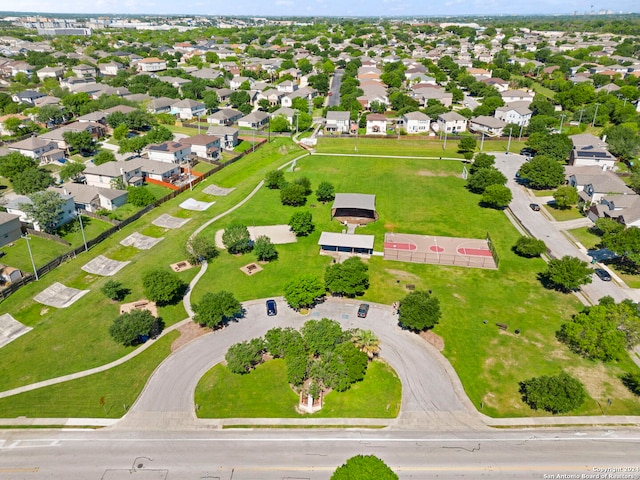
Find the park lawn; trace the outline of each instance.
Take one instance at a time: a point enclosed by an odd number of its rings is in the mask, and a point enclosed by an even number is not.
[[[161,338],[151,347],[127,362],[112,369],[93,375],[9,397],[0,399],[0,416],[4,418],[23,416],[34,418],[71,418],[76,417],[99,418],[119,418],[131,407],[147,382],[149,376],[171,351],[171,343],[180,335],[176,330]],[[101,399],[105,399],[102,406]]]
[[[553,196],[556,190],[557,189],[550,189],[542,190],[530,189],[529,191],[533,193],[535,197],[542,197]]]
[[[153,193],[153,194],[156,199],[160,199],[168,195],[174,191],[167,187],[166,187],[152,183],[144,183],[144,187]]]
[[[602,241],[601,237],[591,232],[591,230],[588,226],[570,230],[569,231],[570,234],[587,249],[593,249],[597,247]]]
[[[71,243],[70,249],[83,245],[84,241],[82,231],[84,228],[84,237],[88,241],[97,237],[102,233],[113,227],[113,225],[102,220],[85,216],[81,216],[82,226],[81,228],[79,220],[75,220],[66,224],[59,229],[58,233],[62,238]]]
[[[0,391],[109,363],[132,351],[115,343],[108,334],[108,328],[118,315],[118,305],[105,298],[99,290],[110,279],[118,281],[131,290],[123,302],[136,301],[144,297],[140,279],[143,272],[157,267],[169,270],[169,264],[186,259],[185,245],[190,233],[205,221],[235,204],[254,188],[268,170],[276,168],[286,161],[288,148],[292,159],[299,150],[289,141],[274,142],[215,174],[189,191],[163,204],[115,234],[110,238],[62,265],[42,278],[22,288],[2,302],[2,312],[9,312],[19,321],[35,329],[0,349]],[[122,246],[118,243],[133,232],[152,231],[157,232],[151,222],[163,213],[191,219],[183,228],[162,232],[163,241],[147,251]],[[204,213],[179,209],[179,204],[190,196],[199,200],[212,201],[212,197],[201,192],[207,185],[214,182],[227,168],[232,170],[225,178],[239,181],[248,180],[226,197],[215,197],[217,203]],[[34,296],[56,281],[68,286],[91,291],[72,306],[59,310],[41,305],[33,301]],[[106,278],[86,273],[79,268],[98,254],[115,260],[132,262],[112,277]],[[39,266],[70,249],[66,246],[32,236],[31,244],[33,253]],[[31,269],[25,241],[21,239],[12,247],[3,247],[7,254],[3,259],[21,259],[20,267],[27,271]],[[187,317],[183,304],[160,307],[159,314],[167,326]],[[200,269],[194,268],[178,273],[185,283],[190,282]]]
[[[576,207],[571,207],[566,209],[562,209],[558,208],[555,204],[546,204],[542,207],[553,217],[555,221],[565,221],[577,219],[584,218],[584,217]]]
[[[59,256],[71,250],[70,246],[33,235],[29,235],[29,244],[37,269]],[[1,260],[2,264],[16,268],[24,272],[29,272],[33,273],[33,269],[29,252],[27,242],[24,238],[20,238],[9,244],[2,246],[0,250],[5,252],[5,256]]]
[[[296,413],[296,409],[299,399],[286,380],[286,365],[283,359],[274,359],[258,366],[250,374],[241,375],[231,373],[226,366],[219,364],[214,367],[202,377],[196,389],[195,400],[198,418],[394,418],[398,415],[401,400],[401,383],[392,368],[382,362],[370,363],[365,378],[345,392],[330,392],[325,398],[325,407],[313,415]]]

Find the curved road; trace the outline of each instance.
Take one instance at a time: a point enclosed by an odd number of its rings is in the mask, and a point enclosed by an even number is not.
[[[202,336],[183,347],[166,359],[153,374],[140,397],[116,428],[129,429],[189,429],[207,421],[196,421],[194,409],[194,391],[201,377],[212,367],[223,360],[228,347],[235,343],[264,335],[268,329],[275,327],[299,327],[309,319],[331,318],[341,323],[344,328],[363,328],[373,330],[381,340],[381,355],[397,372],[403,385],[401,416],[394,422],[401,426],[419,425],[446,430],[463,426],[467,428],[480,428],[483,424],[481,415],[477,413],[466,396],[459,380],[452,368],[434,348],[417,335],[400,329],[397,324],[397,318],[388,306],[372,304],[366,320],[356,316],[358,302],[332,298],[319,305],[307,316],[303,316],[289,308],[282,299],[278,299],[278,316],[267,317],[264,300],[257,300],[244,304],[246,316],[222,329]],[[385,420],[375,422],[384,425]]]

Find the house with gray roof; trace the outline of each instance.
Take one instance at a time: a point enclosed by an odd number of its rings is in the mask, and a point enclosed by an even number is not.
[[[468,120],[468,129],[473,132],[479,133],[483,133],[489,136],[493,137],[502,135],[505,124],[505,122],[499,119],[494,117],[481,115]]]
[[[229,126],[235,123],[243,117],[243,113],[237,110],[233,109],[221,109],[207,116],[207,121],[209,124],[216,125]]]
[[[210,126],[207,131],[207,135],[215,136],[220,138],[220,144],[223,149],[228,150],[233,150],[236,145],[238,145],[238,136],[239,132],[238,128],[231,127],[225,126]]]
[[[604,170],[614,170],[617,159],[609,152],[605,141],[591,134],[578,134],[569,137],[574,145],[570,153],[568,164],[572,166],[579,167],[594,166]]]
[[[343,133],[349,133],[350,129],[351,120],[350,119],[350,112],[346,111],[327,111],[325,123],[325,129],[329,132],[333,133],[334,132],[342,134]]]
[[[603,197],[614,194],[625,195],[635,195],[635,192],[625,184],[623,180],[609,170],[603,171],[599,166],[582,166],[580,167],[568,166],[564,168],[568,184],[575,187],[578,191],[579,197],[587,206],[600,202]]]
[[[32,228],[37,231],[42,231],[45,229],[35,221],[25,209],[25,205],[33,205],[32,200],[26,196],[17,196],[6,203],[5,207],[8,213],[17,215],[22,223],[28,227]],[[57,221],[54,228],[57,228],[73,220],[76,215],[75,205],[73,201],[73,197],[55,188],[47,189],[56,192],[64,202],[61,206]]]
[[[36,137],[31,137],[12,144],[8,145],[8,150],[18,152],[28,157],[36,159],[42,164],[46,164],[58,161],[65,158],[65,151],[59,148],[57,143],[53,141]]]
[[[69,182],[58,187],[63,193],[72,196],[77,209],[85,210],[94,213],[99,210],[103,209],[112,211],[126,203],[128,192],[124,190],[109,188],[102,188],[84,184]]]

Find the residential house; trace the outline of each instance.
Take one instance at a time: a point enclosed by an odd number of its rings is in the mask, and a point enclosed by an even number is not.
[[[86,64],[79,64],[72,67],[72,71],[75,76],[83,78],[88,77],[94,77],[98,74],[96,68]]]
[[[296,82],[290,80],[286,80],[276,85],[278,86],[276,86],[278,92],[287,93],[292,93],[298,89],[298,86]]]
[[[64,73],[64,69],[61,67],[44,67],[37,71],[36,74],[39,80],[42,81],[48,78],[52,78],[59,79],[63,77]]]
[[[43,139],[36,137],[30,137],[7,146],[10,151],[15,151],[25,156],[36,159],[42,164],[48,164],[65,158],[65,151],[59,148],[57,143],[52,141]]]
[[[575,187],[578,190],[579,198],[588,207],[595,203],[599,203],[603,197],[616,194],[623,195],[635,195],[634,191],[626,185],[622,179],[612,172],[608,170],[604,172],[599,166],[583,166],[579,167],[567,166],[565,170],[568,184]]]
[[[117,189],[119,185],[124,186],[141,186],[144,180],[141,168],[139,164],[132,161],[116,161],[114,162],[107,162],[101,165],[87,167],[84,172],[86,184],[92,186],[102,188],[110,188]]]
[[[506,124],[505,122],[497,118],[489,116],[477,116],[468,120],[468,129],[473,132],[486,134],[493,137],[502,135],[503,129]]]
[[[269,114],[265,112],[259,111],[254,111],[238,120],[238,126],[248,128],[254,129],[258,129],[266,125],[269,119]]]
[[[294,126],[296,118],[296,110],[291,108],[282,107],[277,110],[271,113],[271,118],[282,115],[286,118],[290,126]]]
[[[596,166],[603,170],[613,170],[617,159],[608,151],[606,142],[591,134],[577,134],[569,137],[573,143],[573,147],[570,153],[568,164],[575,167],[586,166]]]
[[[296,98],[304,98],[310,101],[317,96],[318,92],[313,87],[306,87],[300,88],[291,93],[288,94],[281,98],[281,104],[283,107],[287,107],[291,108],[293,105],[292,101]]]
[[[219,137],[203,134],[199,134],[194,136],[180,139],[180,143],[190,146],[191,153],[201,158],[212,160],[217,160],[221,157],[221,152],[220,148],[221,142]]]
[[[488,78],[484,78],[479,81],[495,88],[499,92],[504,92],[509,90],[509,81],[499,78],[492,77]]]
[[[32,205],[33,203],[29,197],[25,196],[17,196],[10,200],[5,206],[7,213],[17,215],[22,223],[27,226],[32,228],[37,231],[42,231],[43,229],[24,209],[24,205]],[[56,228],[67,223],[75,218],[76,212],[75,206],[72,197],[61,192],[54,188],[53,190],[57,193],[64,202],[60,208],[60,210],[55,228]]]
[[[221,147],[226,150],[233,150],[238,143],[238,137],[239,129],[227,126],[210,126],[207,131],[207,135],[219,137]]]
[[[40,98],[47,96],[43,93],[31,90],[26,90],[15,94],[12,96],[12,100],[17,103],[28,104],[26,105],[35,106],[35,101]]]
[[[221,104],[226,104],[229,100],[230,97],[233,92],[234,91],[228,88],[220,88],[218,89],[213,89],[212,91],[216,92],[218,99]]]
[[[59,148],[66,151],[68,147],[63,135],[67,132],[78,132],[85,131],[91,134],[96,139],[104,137],[106,133],[106,126],[96,122],[81,122],[78,121],[44,133],[38,136],[37,138],[55,142]],[[105,113],[109,110],[104,110],[103,113]]]
[[[467,68],[467,73],[472,76],[478,81],[491,78],[491,72],[488,70],[481,68]]]
[[[160,144],[151,144],[146,147],[146,151],[150,160],[171,163],[182,163],[191,155],[191,148],[189,144],[172,141],[168,141]]]
[[[430,99],[437,100],[446,107],[451,107],[453,100],[453,94],[447,91],[443,88],[437,85],[433,85],[422,83],[412,86],[412,97],[416,99],[422,107],[427,106],[427,104]]]
[[[148,57],[150,58],[145,58],[136,62],[135,65],[138,72],[154,72],[163,71],[167,69],[166,61],[155,57]]]
[[[494,115],[494,117],[508,124],[515,124],[526,127],[528,126],[533,112],[527,107],[531,104],[528,102],[513,102],[508,105],[496,108]]]
[[[237,110],[231,109],[220,109],[207,117],[207,122],[214,125],[219,125],[228,126],[232,125],[242,118],[244,115],[243,113]]]
[[[587,216],[594,222],[599,218],[610,218],[628,227],[640,227],[640,195],[620,195],[612,194],[603,196],[598,204],[593,205],[589,208]]]
[[[99,64],[99,70],[101,75],[106,76],[116,76],[123,68],[123,64],[116,62],[112,61],[112,62],[101,64]]]
[[[467,118],[463,116],[456,112],[452,111],[438,115],[436,124],[439,132],[444,132],[454,134],[466,131],[467,127]]]
[[[281,100],[285,95],[285,93],[272,88],[267,88],[269,89],[264,90],[257,95],[256,99],[258,102],[263,99],[269,100],[269,104],[273,106],[281,104]]]
[[[81,77],[68,77],[66,78],[61,78],[59,82],[61,88],[67,88],[70,92],[75,93],[80,89],[87,85],[96,85],[96,79],[92,77],[79,78]]]
[[[381,114],[377,114],[369,114],[366,118],[366,135],[386,135],[387,125],[387,119],[385,115]]]
[[[128,191],[108,187],[104,188],[96,187],[91,185],[69,182],[58,187],[64,194],[72,196],[76,208],[82,210],[94,213],[102,209],[112,211],[118,207],[124,205],[127,201]]]
[[[244,82],[248,82],[250,89],[253,88],[254,83],[255,85],[255,81],[253,78],[241,76],[234,76],[229,82],[230,89],[234,90],[238,90]]]
[[[160,113],[169,113],[171,110],[171,106],[179,100],[163,97],[159,97],[153,99],[148,102],[146,108],[149,113],[157,114]]]
[[[342,134],[350,132],[350,112],[346,111],[327,111],[325,123],[325,129],[329,132],[333,133],[334,132]]]
[[[200,102],[190,99],[186,99],[177,101],[171,105],[170,113],[177,116],[181,119],[191,119],[195,117],[198,117],[206,113],[206,107],[204,103]]]
[[[157,161],[140,157],[138,157],[127,162],[138,166],[140,169],[144,178],[170,183],[173,179],[177,179],[180,175],[181,169],[180,165],[163,161]]]
[[[0,212],[0,247],[10,243],[20,238],[22,234],[21,228],[21,224],[19,215],[12,214],[10,213]]]
[[[506,105],[515,102],[525,102],[532,103],[535,95],[531,92],[519,90],[507,90],[499,93]]]
[[[430,126],[430,117],[423,113],[418,111],[405,113],[402,117],[404,129],[408,134],[425,134],[429,132]]]

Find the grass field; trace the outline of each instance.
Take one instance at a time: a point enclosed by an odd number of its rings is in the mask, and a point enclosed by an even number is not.
[[[589,226],[580,228],[569,230],[569,233],[579,242],[587,249],[592,249],[596,247],[601,242],[601,238],[598,235],[591,233]]]
[[[571,207],[566,209],[562,209],[558,208],[555,204],[546,204],[542,207],[557,221],[564,221],[577,219],[584,218],[584,217],[576,207]]]
[[[69,249],[83,245],[84,239],[83,241],[82,229],[84,229],[84,237],[88,241],[96,237],[105,231],[113,227],[113,225],[107,222],[86,216],[81,216],[82,228],[80,225],[80,220],[75,220],[63,226],[58,233],[62,238],[71,243],[71,247]]]
[[[302,415],[295,411],[299,398],[286,381],[286,366],[284,360],[275,359],[258,366],[254,371],[245,375],[232,374],[224,365],[218,364],[203,376],[196,390],[195,401],[198,407],[197,414],[199,418],[301,418],[305,417],[322,418],[393,418],[397,416],[401,401],[401,384],[394,371],[385,363],[376,361],[369,365],[365,379],[355,384],[347,392],[332,392],[326,395],[324,407],[318,413]]]

